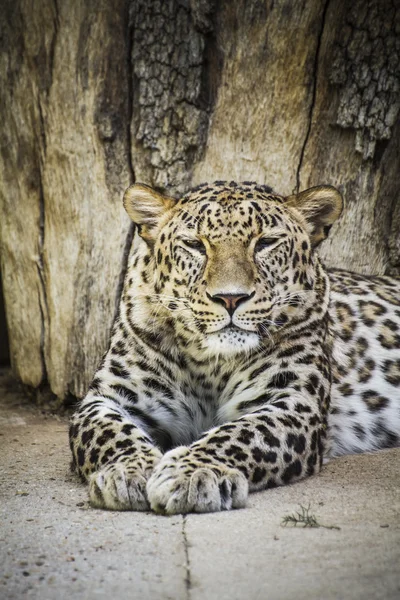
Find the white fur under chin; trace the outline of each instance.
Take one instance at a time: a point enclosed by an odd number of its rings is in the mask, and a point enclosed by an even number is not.
[[[212,355],[219,355],[232,356],[241,353],[247,353],[257,348],[260,343],[260,338],[258,334],[251,332],[234,330],[236,331],[223,330],[215,333],[208,334],[204,342],[204,348]]]

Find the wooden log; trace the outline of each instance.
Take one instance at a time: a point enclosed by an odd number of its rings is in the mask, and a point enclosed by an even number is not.
[[[33,388],[48,389],[61,400],[83,396],[107,343],[121,289],[133,229],[120,203],[123,191],[134,180],[142,181],[177,195],[201,181],[220,179],[258,180],[285,194],[320,183],[336,184],[345,196],[347,210],[319,251],[327,264],[365,272],[400,274],[400,119],[400,8],[390,0],[308,0],[162,0],[74,0],[70,2],[4,0],[0,25],[0,103],[1,117],[0,196],[2,208],[0,224],[1,266],[12,366],[19,379]]]

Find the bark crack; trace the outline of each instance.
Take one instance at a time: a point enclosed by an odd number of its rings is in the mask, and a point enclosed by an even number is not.
[[[132,142],[132,134],[131,130],[133,115],[133,63],[132,59],[133,37],[133,27],[130,16],[130,10],[128,5],[127,7],[126,24],[127,22],[126,39],[127,54],[126,63],[127,86],[127,157],[129,174],[131,183],[135,182],[135,173],[133,165]],[[120,273],[115,300],[115,309],[113,322],[117,318],[119,310],[119,305],[128,264],[129,256],[135,229],[135,225],[131,222],[126,236],[122,258]]]
[[[53,35],[50,42],[48,58],[48,71],[49,75],[46,79],[46,86],[39,91],[38,100],[39,132],[38,141],[40,150],[39,155],[38,181],[39,191],[39,226],[37,267],[39,282],[39,304],[41,320],[40,349],[41,362],[42,366],[41,387],[48,383],[48,374],[46,364],[46,354],[45,350],[46,340],[46,322],[48,323],[49,315],[49,311],[46,290],[44,259],[45,233],[45,198],[43,186],[43,167],[45,160],[47,149],[47,145],[45,119],[42,102],[42,92],[47,100],[53,78],[54,57],[58,31],[58,9],[57,0],[54,0],[54,10],[55,14]]]
[[[308,124],[306,133],[300,154],[299,162],[296,174],[296,187],[295,191],[297,194],[300,190],[300,181],[301,171],[303,164],[305,152],[311,132],[313,115],[316,102],[318,73],[318,69],[322,39],[325,28],[326,18],[328,8],[330,0],[326,0],[322,13],[321,26],[318,36],[313,69],[313,86],[308,118]]]
[[[128,158],[128,166],[130,173],[132,184],[135,180],[135,174],[133,165],[132,144],[132,133],[131,131],[133,115],[133,69],[134,69],[132,57],[133,47],[133,25],[131,21],[129,6],[127,8],[126,22],[128,23],[127,30],[127,84],[128,104],[127,127]]]
[[[48,378],[45,357],[45,323],[49,315],[46,291],[44,269],[44,261],[43,257],[44,249],[44,240],[45,234],[44,230],[45,208],[44,195],[42,181],[42,175],[40,170],[39,183],[39,231],[37,268],[40,288],[39,289],[39,304],[41,319],[40,353],[42,366],[42,384],[46,382]],[[41,120],[41,128],[43,128],[43,124]]]
[[[185,576],[186,596],[186,600],[191,600],[191,590],[192,586],[191,577],[191,568],[189,552],[189,546],[187,536],[187,532],[186,528],[187,522],[187,516],[183,514],[182,523],[182,531],[184,544],[185,558],[185,572],[186,570]]]
[[[50,78],[48,90],[49,92],[53,79],[53,75],[54,63],[55,51],[59,27],[58,16],[59,13],[57,0],[54,0],[54,9],[55,13],[54,24],[54,30],[52,38],[50,43],[49,60],[49,70]]]

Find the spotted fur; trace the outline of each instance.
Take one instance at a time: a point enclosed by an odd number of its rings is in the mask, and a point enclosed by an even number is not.
[[[292,482],[319,471],[324,457],[398,445],[400,432],[400,306],[399,281],[385,277],[366,277],[343,271],[324,271],[315,249],[342,210],[342,199],[335,189],[324,185],[287,198],[274,194],[270,188],[252,183],[217,182],[200,186],[178,201],[165,197],[144,185],[133,185],[125,194],[124,205],[137,227],[119,311],[108,350],[85,397],[71,419],[70,440],[74,464],[81,477],[88,481],[92,506],[123,510],[153,510],[164,513],[208,512],[244,506],[249,492]]]

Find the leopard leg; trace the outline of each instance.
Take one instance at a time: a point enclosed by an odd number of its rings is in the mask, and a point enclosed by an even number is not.
[[[74,465],[82,479],[89,483],[89,496],[92,506],[117,510],[147,510],[149,506],[146,491],[146,483],[155,466],[161,458],[162,453],[154,444],[146,431],[133,421],[129,414],[114,399],[89,394],[82,402],[72,418],[70,428],[70,443]]]

